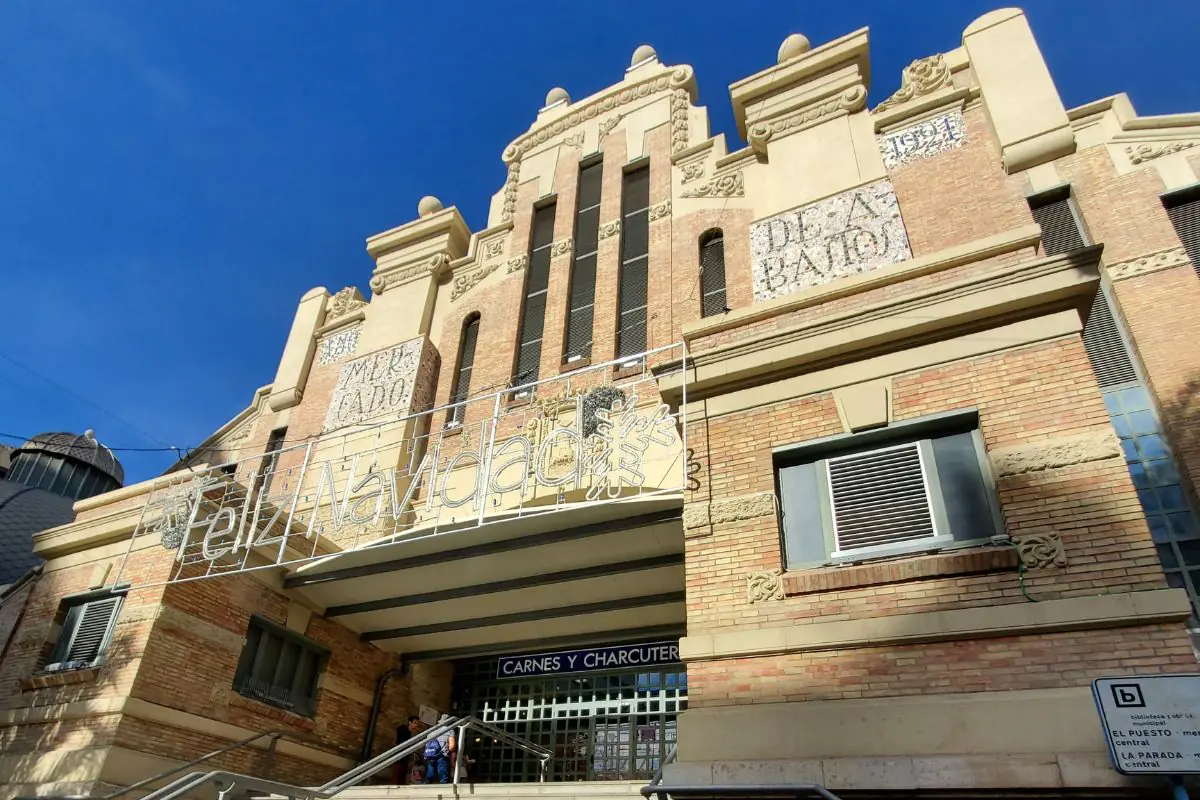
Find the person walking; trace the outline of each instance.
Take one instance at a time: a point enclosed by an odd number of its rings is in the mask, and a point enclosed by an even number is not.
[[[401,785],[409,783],[410,776],[416,759],[416,754],[412,753],[402,758],[393,765],[394,784]],[[405,724],[397,727],[396,732],[396,746],[400,745],[411,739],[419,732],[421,723],[418,716],[410,715]]]
[[[452,760],[457,750],[457,742],[452,728],[431,739],[426,744],[423,753],[426,763],[424,783],[429,784],[435,783],[446,784],[451,783]],[[443,714],[439,720],[439,726],[444,725],[451,720],[451,716]]]

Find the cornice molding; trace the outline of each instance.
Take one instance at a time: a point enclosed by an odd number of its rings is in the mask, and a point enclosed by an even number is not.
[[[747,136],[748,143],[756,152],[765,153],[768,141],[776,136],[806,129],[815,125],[827,117],[841,113],[850,113],[862,109],[865,105],[867,94],[865,87],[860,84],[847,89],[837,96],[806,108],[798,112],[772,120],[759,122],[750,126]]]
[[[391,286],[407,283],[422,277],[429,276],[439,283],[443,282],[449,277],[451,260],[449,254],[442,252],[417,262],[377,273],[370,279],[370,287],[375,294],[382,294]]]

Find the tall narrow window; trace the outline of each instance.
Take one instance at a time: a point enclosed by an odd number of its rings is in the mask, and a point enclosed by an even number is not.
[[[1148,391],[1136,365],[1133,351],[1123,332],[1108,292],[1102,284],[1094,299],[1083,332],[1083,343],[1121,447],[1169,585],[1188,590],[1193,609],[1192,625],[1200,624],[1200,525],[1184,489]],[[1030,198],[1031,209],[1043,232],[1043,249],[1048,256],[1085,246],[1088,242],[1067,192],[1060,190],[1056,196]]]
[[[602,164],[598,162],[580,170],[575,231],[574,257],[572,262],[564,360],[567,364],[590,357],[591,352],[601,190]]]
[[[515,372],[512,383],[516,387],[538,380],[543,333],[555,214],[554,204],[536,210],[534,214],[530,256],[520,328],[518,353]],[[515,396],[522,396],[525,392],[517,392]]]
[[[271,432],[268,439],[265,452],[260,469],[259,481],[264,493],[269,492],[279,458],[278,452],[283,445],[286,437],[287,427],[285,426],[276,429]]]
[[[474,314],[467,319],[463,328],[457,370],[454,377],[454,382],[450,400],[455,404],[463,403],[469,395],[471,375],[478,334],[480,319],[479,314]],[[454,405],[449,415],[449,425],[456,426],[461,424],[465,416],[465,405]]]
[[[623,181],[622,198],[621,260],[619,280],[619,322],[617,344],[618,359],[631,359],[647,349],[649,169],[643,166],[625,174]]]
[[[1183,245],[1194,270],[1200,275],[1200,188],[1193,188],[1169,195],[1163,199],[1169,217]]]
[[[700,266],[701,306],[702,318],[722,313],[727,309],[723,235],[718,228],[704,234],[700,240]]]

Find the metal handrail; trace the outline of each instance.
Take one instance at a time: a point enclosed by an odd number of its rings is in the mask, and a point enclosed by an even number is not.
[[[465,744],[465,731],[473,728],[537,756],[540,761],[540,780],[545,781],[546,768],[553,751],[510,734],[497,727],[471,716],[463,716],[448,719],[415,737],[395,746],[319,787],[307,788],[225,771],[192,772],[143,797],[142,800],[172,800],[192,792],[206,784],[213,784],[222,800],[244,800],[250,794],[272,794],[295,800],[328,800],[400,760],[421,750],[429,741],[450,733],[456,734],[459,744],[455,749],[454,784],[458,783]]]
[[[738,800],[757,797],[766,800],[800,800],[804,798],[821,798],[821,800],[841,800],[838,796],[819,784],[781,784],[777,785],[748,784],[744,785],[665,785],[643,787],[639,792],[648,799],[651,794],[668,795],[675,798],[694,798],[698,800],[709,800],[716,798],[732,797]]]
[[[655,786],[661,784],[664,774],[664,770],[666,766],[674,761],[677,755],[678,744],[677,740],[672,746],[654,774],[649,784],[646,788],[648,790]],[[658,800],[668,800],[667,796],[665,792],[657,792]],[[643,793],[648,799],[649,793],[643,791]]]
[[[268,730],[243,739],[188,762],[163,771],[109,794],[97,796],[85,795],[58,795],[33,797],[18,797],[17,800],[111,800],[180,772],[208,761],[216,757],[251,744],[263,738],[270,737],[271,743],[267,750],[269,758],[273,757],[277,743],[285,735],[281,732]]]

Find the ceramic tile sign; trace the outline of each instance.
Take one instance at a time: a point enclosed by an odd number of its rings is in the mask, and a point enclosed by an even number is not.
[[[885,167],[890,170],[896,167],[958,148],[966,141],[966,131],[962,111],[956,110],[879,137],[878,142]]]
[[[754,301],[761,302],[911,258],[911,252],[892,183],[883,179],[755,223],[750,227]]]
[[[421,361],[423,338],[418,338],[343,363],[327,412],[323,430],[326,432],[391,413],[403,413],[409,410]]]

